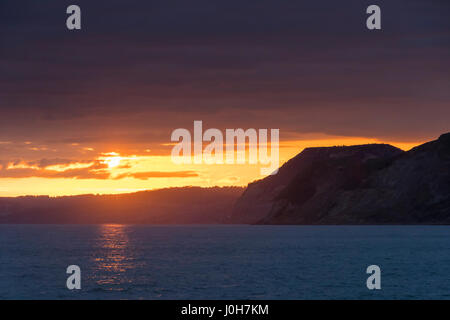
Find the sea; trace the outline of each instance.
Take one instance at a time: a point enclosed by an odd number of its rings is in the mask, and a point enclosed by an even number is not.
[[[227,225],[161,226],[106,224],[102,225],[0,225],[0,299],[233,299],[289,299],[450,299],[450,226],[261,226]],[[68,289],[67,280],[72,274],[67,272],[67,268],[73,265],[80,267],[80,289]],[[369,289],[367,267],[374,265],[379,267],[380,289]]]

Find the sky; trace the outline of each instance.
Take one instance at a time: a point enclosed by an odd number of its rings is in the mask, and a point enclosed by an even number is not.
[[[217,0],[144,0],[73,1],[57,0],[1,0],[0,5],[0,196],[37,195],[64,195],[94,193],[118,193],[166,187],[192,185],[209,186],[244,185],[262,177],[258,165],[176,165],[171,160],[171,132],[178,128],[193,129],[194,120],[202,120],[204,128],[280,129],[280,163],[286,161],[306,147],[371,143],[389,143],[406,150],[450,130],[450,2],[446,0],[333,1]],[[66,9],[71,3],[80,6],[82,14],[82,30],[70,31],[66,29]],[[366,29],[366,7],[376,3],[381,9],[382,30]]]

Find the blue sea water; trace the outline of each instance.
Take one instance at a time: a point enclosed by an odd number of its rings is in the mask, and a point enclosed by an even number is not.
[[[450,227],[444,226],[149,226],[115,225],[0,225],[0,299],[450,299]],[[70,291],[66,287],[66,267],[74,264],[81,267],[82,289]],[[366,286],[366,267],[373,264],[381,267],[381,290],[368,290]]]

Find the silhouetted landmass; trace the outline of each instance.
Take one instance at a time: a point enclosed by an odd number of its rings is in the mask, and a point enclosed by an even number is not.
[[[450,132],[441,136],[438,140],[426,143],[406,152],[385,144],[376,144],[344,147],[310,148],[306,149],[281,167],[278,174],[250,184],[235,206],[231,220],[236,223],[285,224],[450,224]]]
[[[212,188],[185,187],[183,188],[172,188],[117,195],[89,195],[58,197],[34,196],[11,198],[0,198],[0,223],[35,224],[93,224],[106,223],[139,224],[209,224],[224,223],[232,210],[233,205],[244,189],[237,187]]]
[[[196,187],[172,188],[117,195],[90,195],[59,197],[32,196],[13,198],[0,198],[0,223],[96,224],[101,223],[146,224],[205,224],[228,223],[263,224],[450,224],[450,132],[435,140],[419,146],[407,152],[386,144],[375,144],[341,147],[308,148],[284,164],[277,174],[249,184],[246,190],[238,187],[218,188],[204,188]]]

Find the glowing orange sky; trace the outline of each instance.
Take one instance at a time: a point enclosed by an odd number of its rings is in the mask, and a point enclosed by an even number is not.
[[[231,164],[211,165],[201,164],[177,165],[172,163],[170,155],[152,155],[150,151],[148,155],[122,155],[119,150],[113,149],[109,152],[98,155],[94,161],[70,162],[61,164],[20,162],[16,163],[9,163],[6,172],[10,171],[15,174],[0,178],[0,196],[39,195],[47,195],[54,196],[84,194],[88,193],[101,194],[126,193],[149,189],[192,185],[205,187],[214,186],[245,186],[251,181],[263,178],[260,172],[260,165],[241,164]],[[352,137],[334,137],[323,135],[316,135],[314,139],[290,141],[281,141],[280,146],[280,165],[294,156],[306,147],[365,144],[370,143],[381,143],[375,139]],[[389,142],[404,150],[408,150],[421,142]],[[87,147],[76,145],[81,151]]]
[[[156,9],[151,1],[111,1],[106,15],[103,1],[84,1],[82,6],[91,18],[101,14],[101,19],[89,18],[82,30],[71,32],[64,27],[64,11],[58,1],[28,1],[25,10],[22,1],[2,0],[0,26],[0,196],[35,195],[60,195],[131,192],[144,189],[190,185],[203,186],[245,185],[250,181],[261,178],[259,166],[241,165],[175,165],[170,158],[170,133],[177,128],[192,129],[194,120],[202,120],[205,128],[280,129],[280,165],[306,147],[362,144],[376,142],[389,143],[405,150],[449,131],[450,95],[448,71],[450,67],[450,21],[445,13],[450,7],[449,1],[425,1],[411,6],[411,1],[385,1],[386,27],[380,32],[368,31],[365,24],[366,6],[362,1],[351,1],[345,6],[339,1],[206,1],[199,11],[189,2],[180,0],[175,7],[171,1],[161,1]]]

